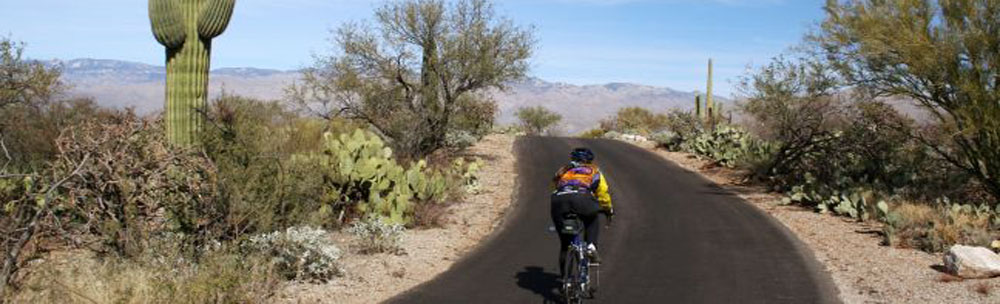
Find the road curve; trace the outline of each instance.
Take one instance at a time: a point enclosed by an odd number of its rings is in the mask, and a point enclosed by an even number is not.
[[[502,227],[474,251],[436,278],[392,299],[387,303],[560,303],[556,290],[558,240],[555,234],[549,232],[549,180],[558,167],[564,164],[572,147],[585,146],[594,150],[599,164],[609,179],[617,214],[613,226],[602,231],[600,249],[604,262],[600,271],[600,290],[594,303],[837,303],[837,289],[807,248],[782,225],[736,196],[703,178],[638,147],[617,141],[537,137],[521,137],[515,144],[519,174],[517,198]]]

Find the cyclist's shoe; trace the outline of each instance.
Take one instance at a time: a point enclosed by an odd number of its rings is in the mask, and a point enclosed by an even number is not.
[[[591,264],[595,264],[599,265],[601,262],[601,260],[596,247],[594,244],[590,244],[587,248],[587,254]]]

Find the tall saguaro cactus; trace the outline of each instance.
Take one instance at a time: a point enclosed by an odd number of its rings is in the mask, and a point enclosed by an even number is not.
[[[711,120],[715,114],[713,100],[713,62],[711,57],[708,62],[708,78],[707,82],[706,105],[706,109],[707,115]]]
[[[156,40],[166,48],[166,67],[167,71],[166,90],[166,127],[168,140],[175,145],[187,146],[199,141],[198,135],[202,128],[201,110],[206,108],[210,63],[211,40],[221,34],[227,26],[231,18],[236,0],[149,0],[149,13],[152,31]]]

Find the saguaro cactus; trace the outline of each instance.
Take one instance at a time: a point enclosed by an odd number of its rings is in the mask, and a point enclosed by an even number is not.
[[[695,114],[698,119],[702,119],[703,117],[701,103],[701,95],[699,94],[695,96]]]
[[[165,105],[167,137],[171,143],[183,146],[191,145],[199,140],[198,135],[202,128],[201,111],[206,106],[210,65],[211,40],[221,34],[227,26],[232,16],[235,0],[149,0],[149,13],[152,31],[156,40],[166,48],[166,66],[167,72]]]
[[[711,57],[708,62],[708,78],[707,82],[706,105],[706,109],[707,115],[710,119],[714,117],[715,113],[714,111],[713,96],[713,62]]]

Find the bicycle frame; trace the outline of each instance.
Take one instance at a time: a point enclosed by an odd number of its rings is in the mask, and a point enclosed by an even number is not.
[[[585,297],[593,298],[595,290],[594,286],[591,281],[591,266],[590,261],[586,252],[586,244],[583,239],[584,233],[578,233],[573,238],[567,251],[567,256],[565,268],[566,272],[564,279],[564,286],[562,286],[567,303],[581,303]]]

